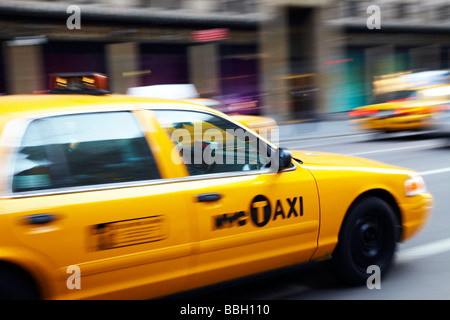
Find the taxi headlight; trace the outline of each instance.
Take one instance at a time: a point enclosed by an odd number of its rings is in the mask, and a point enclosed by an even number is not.
[[[404,187],[405,185],[405,192],[406,196],[413,196],[426,192],[426,188],[425,183],[422,177],[420,176],[415,176],[408,178],[405,182]]]

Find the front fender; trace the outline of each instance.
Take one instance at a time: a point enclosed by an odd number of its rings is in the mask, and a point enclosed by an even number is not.
[[[365,172],[361,170],[342,169],[336,168],[332,170],[324,169],[310,169],[316,180],[320,201],[320,228],[318,240],[318,248],[312,259],[319,259],[331,255],[337,245],[339,233],[346,214],[351,206],[361,195],[374,190],[381,190],[391,196],[401,209],[403,208],[400,204],[406,201],[402,193],[404,189],[403,185],[405,180],[410,176],[406,171],[400,171],[396,174],[388,173],[384,174],[377,172]],[[404,213],[400,212],[402,218]]]

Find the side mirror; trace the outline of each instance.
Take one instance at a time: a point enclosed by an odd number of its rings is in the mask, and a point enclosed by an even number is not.
[[[288,168],[291,164],[292,157],[291,153],[288,149],[282,148],[278,148],[279,160],[278,172],[279,172],[284,169]]]

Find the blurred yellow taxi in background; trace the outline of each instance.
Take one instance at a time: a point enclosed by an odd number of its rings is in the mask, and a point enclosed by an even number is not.
[[[272,144],[221,112],[195,104],[177,101],[106,94],[86,94],[100,78],[72,75],[66,78],[58,75],[52,93],[66,93],[71,90],[82,94],[61,94],[0,96],[0,209],[0,297],[11,299],[143,299],[166,296],[178,292],[209,285],[304,262],[329,259],[330,270],[343,281],[355,284],[366,283],[368,266],[377,265],[383,274],[390,268],[398,241],[404,241],[415,235],[427,221],[433,197],[427,192],[422,178],[413,171],[361,158],[325,153],[299,151],[289,152]]]
[[[411,74],[395,76],[375,82],[375,89],[373,97],[373,104],[353,109],[349,114],[351,121],[358,129],[387,132],[428,129],[432,129],[436,127],[437,120],[445,110],[449,108],[450,94],[450,79],[448,71],[444,71],[432,72],[430,71]],[[434,80],[439,76],[438,81]],[[414,79],[414,82],[407,79]],[[383,83],[382,87],[379,83]]]
[[[235,120],[241,124],[254,131],[268,140],[272,142],[277,142],[279,135],[279,128],[275,120],[271,118],[257,115],[243,114],[237,114],[234,112],[229,112],[227,106],[223,106],[221,102],[214,99],[206,98],[193,98],[191,99],[184,99],[183,101],[189,102],[205,106],[227,113],[231,118]]]
[[[238,115],[240,114],[233,115],[233,114],[229,116],[235,120],[249,128],[253,130],[258,134],[262,136],[268,140],[274,142],[278,141],[279,128],[275,120],[269,117],[260,116],[254,115]]]

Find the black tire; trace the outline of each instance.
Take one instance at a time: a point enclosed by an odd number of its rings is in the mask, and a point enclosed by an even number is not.
[[[396,248],[398,237],[398,222],[394,211],[390,205],[380,198],[371,196],[360,200],[351,207],[344,220],[339,236],[339,240],[329,265],[331,273],[344,282],[351,285],[360,285],[365,284],[368,278],[372,273],[368,273],[367,268],[371,265],[379,266],[382,276],[390,269]]]
[[[35,300],[39,299],[39,293],[37,289],[29,276],[13,267],[12,268],[8,266],[9,267],[0,267],[0,300]]]

